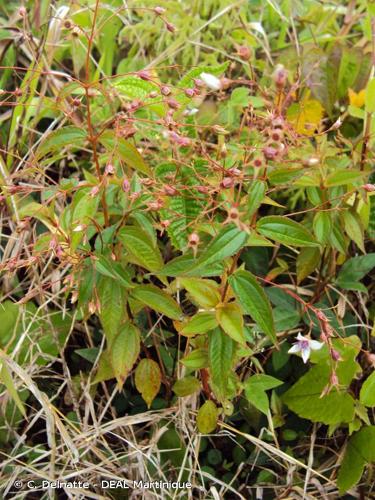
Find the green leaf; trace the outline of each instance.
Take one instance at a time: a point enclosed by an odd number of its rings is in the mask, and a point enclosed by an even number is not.
[[[375,371],[371,373],[362,386],[360,393],[360,402],[364,405],[370,407],[374,407],[375,405]]]
[[[118,334],[113,341],[110,347],[111,363],[117,380],[120,388],[122,387],[128,374],[131,370],[139,355],[140,349],[140,332],[134,325],[128,322],[121,326]]]
[[[372,78],[369,82],[366,89],[365,104],[365,109],[367,113],[375,113],[375,78]]]
[[[347,289],[347,284],[357,282],[367,275],[375,266],[375,253],[371,253],[361,256],[357,256],[350,259],[345,262],[341,268],[337,278],[336,283],[342,288]]]
[[[363,230],[362,225],[360,219],[358,215],[355,211],[351,210],[347,210],[343,212],[343,218],[345,230],[347,234],[356,244],[362,251],[364,253],[365,251],[363,237]]]
[[[329,212],[324,211],[320,211],[315,214],[313,221],[314,232],[318,241],[323,244],[327,242],[332,229],[332,221]]]
[[[218,323],[214,313],[212,312],[199,312],[191,318],[186,324],[185,323],[180,331],[182,335],[190,337],[195,335],[204,334],[218,326]]]
[[[209,362],[212,381],[216,389],[218,399],[222,401],[226,399],[229,375],[231,370],[235,344],[231,338],[224,334],[224,332],[219,328],[217,328],[209,333],[209,348],[208,352],[209,356]]]
[[[345,185],[350,184],[356,181],[360,180],[363,175],[363,173],[359,171],[347,170],[338,170],[327,177],[324,184],[328,187]]]
[[[228,66],[228,62],[222,63],[224,64],[213,66],[202,66],[196,67],[187,72],[181,79],[178,84],[178,88],[182,89],[191,88],[195,88],[194,79],[199,78],[202,72],[209,73],[215,76],[219,76],[224,73]],[[182,93],[177,96],[177,99],[182,103],[187,103],[192,100],[183,93]]]
[[[131,296],[135,299],[159,313],[163,314],[168,317],[176,320],[181,319],[182,312],[179,306],[171,296],[156,286],[151,284],[147,284],[145,285],[137,285],[131,292]]]
[[[199,257],[192,269],[203,268],[214,263],[219,262],[235,254],[245,245],[249,235],[244,231],[239,230],[235,225],[228,225],[221,230],[220,232],[210,243],[206,249]]]
[[[184,289],[185,288],[191,297],[192,301],[196,303],[200,307],[206,309],[211,309],[215,307],[220,300],[219,288],[216,282],[212,280],[196,278],[180,278],[179,281]]]
[[[194,350],[183,358],[181,361],[182,364],[191,370],[196,370],[208,367],[209,362],[208,359],[208,353],[206,349],[202,348],[199,348]]]
[[[342,495],[359,481],[366,463],[370,463],[375,461],[375,426],[368,426],[361,429],[349,439],[337,479],[337,483],[339,487],[340,494]]]
[[[198,412],[197,417],[197,426],[199,431],[203,434],[208,434],[212,432],[216,429],[218,418],[218,410],[216,406],[212,400],[208,400],[201,406]]]
[[[270,338],[275,343],[277,342],[275,328],[271,306],[269,301],[264,291],[255,278],[251,273],[247,271],[240,270],[228,278],[229,283],[237,299],[243,308],[245,313],[250,315],[258,325]]]
[[[173,390],[178,397],[185,397],[190,395],[200,390],[201,386],[200,381],[196,378],[192,376],[187,376],[183,378],[178,380],[177,380],[173,386]]]
[[[111,363],[110,356],[110,351],[104,351],[101,355],[99,360],[96,374],[91,384],[96,384],[104,381],[109,380],[115,377],[114,371]]]
[[[68,126],[57,129],[51,132],[42,143],[41,143],[36,152],[36,158],[40,158],[52,152],[61,152],[62,149],[69,146],[72,148],[82,148],[87,138],[87,133],[84,128],[80,128],[73,126]]]
[[[320,261],[320,252],[318,248],[310,247],[305,247],[301,249],[301,250],[297,258],[296,264],[297,272],[297,282],[298,284],[302,281],[314,271],[318,265]]]
[[[257,211],[261,204],[265,196],[267,189],[267,183],[263,181],[259,180],[254,180],[250,187],[249,187],[247,199],[247,215],[250,217]]]
[[[313,367],[294,384],[283,396],[284,403],[294,412],[301,417],[309,419],[314,422],[322,422],[326,424],[339,424],[353,421],[354,415],[354,400],[351,395],[347,393],[346,388],[334,388],[326,395],[321,397],[323,390],[328,383],[330,378],[330,366],[323,364],[319,364]]]
[[[120,264],[111,260],[103,255],[100,255],[98,259],[95,262],[95,267],[98,272],[103,275],[119,281],[124,287],[129,288],[133,286],[128,275],[122,268]]]
[[[108,344],[110,345],[119,332],[119,328],[125,316],[123,289],[119,282],[110,278],[102,277],[99,284],[98,289],[100,304],[100,318]]]
[[[10,371],[5,360],[3,358],[0,362],[0,382],[5,385],[8,392],[11,397],[19,410],[24,417],[26,417],[26,411],[23,403],[18,393],[15,385]]]
[[[320,246],[315,240],[312,234],[301,224],[281,216],[268,216],[260,219],[257,224],[257,228],[260,234],[280,243],[287,245],[307,247],[312,246]]]
[[[143,80],[137,76],[131,75],[127,75],[118,78],[113,83],[119,94],[131,100],[138,99],[147,105],[147,109],[151,109],[161,116],[163,113],[164,105],[160,101],[160,99],[156,99],[157,103],[153,98],[149,97],[149,94],[154,91],[160,92],[160,87],[151,81],[147,81]]]
[[[98,141],[107,149],[112,156],[118,154],[119,158],[132,168],[147,175],[151,175],[152,173],[150,169],[143,159],[143,158],[134,145],[122,137],[117,137],[114,130],[107,130],[101,134]]]
[[[218,322],[226,334],[230,336],[234,340],[242,345],[246,345],[246,342],[244,332],[244,325],[242,313],[241,308],[237,304],[233,303],[226,303],[218,306],[216,310],[216,317]]]
[[[142,359],[138,365],[135,372],[135,384],[137,389],[141,394],[147,405],[149,409],[152,403],[152,402],[159,391],[161,384],[161,372],[159,366],[156,362],[151,359]]]
[[[250,377],[246,380],[244,384],[245,396],[256,408],[262,412],[267,415],[269,408],[269,402],[268,397],[265,391],[279,386],[283,384],[283,382],[271,376],[262,374],[258,374]]]
[[[203,268],[192,269],[192,266],[196,263],[196,259],[192,255],[186,254],[177,257],[166,264],[163,268],[158,274],[165,276],[175,277],[184,276],[192,276],[203,277],[218,276],[222,275],[224,267],[222,262],[216,262]]]
[[[163,266],[163,260],[159,249],[153,242],[148,234],[142,231],[139,227],[133,226],[124,226],[119,232],[118,237],[121,242],[134,260],[140,264],[141,266],[150,271],[155,272],[159,271]]]

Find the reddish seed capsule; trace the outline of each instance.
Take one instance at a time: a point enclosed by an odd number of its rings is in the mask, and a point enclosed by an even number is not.
[[[168,227],[169,227],[170,223],[171,224],[170,220],[166,219],[167,220],[161,221],[161,225],[164,229]]]
[[[129,180],[125,178],[122,183],[122,190],[125,192],[129,192],[130,188],[130,184]]]
[[[195,93],[195,90],[191,88],[188,88],[184,90],[184,92],[186,96],[191,98],[194,97]]]
[[[336,373],[332,372],[330,378],[330,382],[332,386],[336,386],[339,385],[339,381],[337,376]]]
[[[262,167],[263,163],[261,159],[259,158],[255,158],[253,162],[254,167],[258,168]]]
[[[234,185],[234,181],[232,177],[224,177],[220,185],[222,188],[226,189],[232,187]]]
[[[177,110],[180,106],[180,104],[174,99],[172,98],[167,100],[167,105],[172,109],[173,109]]]
[[[209,192],[209,188],[206,186],[196,186],[197,191],[200,193],[205,194]]]
[[[168,185],[165,185],[164,188],[164,193],[169,196],[173,196],[177,194],[178,193],[177,189],[172,186]]]
[[[340,354],[337,350],[333,349],[332,349],[330,353],[331,353],[331,356],[334,361],[339,361],[341,358]]]
[[[228,217],[229,219],[233,220],[237,220],[239,217],[239,212],[237,208],[233,207],[229,210]]]
[[[278,117],[273,120],[272,121],[272,127],[275,128],[283,128],[285,124],[283,119],[282,117]]]
[[[105,170],[105,174],[110,175],[111,175],[115,173],[115,169],[113,165],[110,163],[106,165]]]
[[[175,33],[176,29],[174,25],[168,22],[165,23],[165,24],[168,31],[172,33]]]
[[[263,153],[266,159],[271,160],[275,159],[278,153],[278,150],[275,148],[271,146],[265,146],[267,147],[263,148]]]
[[[68,19],[64,21],[64,28],[67,29],[71,29],[73,25],[72,21]]]
[[[287,82],[287,78],[288,74],[286,70],[283,65],[277,65],[275,70],[273,74],[273,79],[276,85],[279,89],[283,88],[285,86]]]
[[[162,7],[158,6],[154,8],[154,10],[155,14],[159,15],[159,16],[164,14],[166,11],[166,9]]]
[[[164,85],[163,85],[160,90],[163,95],[166,96],[167,96],[171,94],[171,90],[168,86]]]
[[[91,198],[92,197],[96,197],[100,190],[100,187],[98,186],[94,186],[91,190],[89,194]]]
[[[199,244],[200,239],[198,234],[194,232],[190,234],[189,239],[189,245],[191,246],[195,246]]]
[[[203,87],[204,85],[204,84],[203,80],[202,80],[198,78],[197,78],[193,80],[196,87]]]
[[[282,132],[279,130],[275,129],[270,132],[270,136],[273,141],[277,142],[281,140],[282,138]]]
[[[237,49],[237,53],[241,60],[246,61],[250,59],[252,54],[250,48],[246,46],[238,46]]]
[[[79,107],[81,104],[81,100],[78,98],[73,98],[72,101],[72,105],[75,107]]]
[[[237,177],[241,176],[241,170],[237,168],[233,167],[229,169],[228,172],[229,173],[234,176]]]
[[[151,76],[149,72],[145,70],[142,70],[137,73],[137,74],[141,79],[147,81],[151,80]]]

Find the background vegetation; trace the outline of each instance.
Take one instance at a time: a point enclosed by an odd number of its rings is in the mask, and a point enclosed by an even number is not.
[[[375,95],[375,3],[363,1],[272,0],[138,1],[109,0],[58,2],[34,0],[22,4],[0,0],[0,173],[1,190],[0,423],[1,463],[0,484],[3,498],[258,498],[370,498],[374,494],[371,464],[375,459],[374,290],[375,179],[374,167]],[[135,481],[190,481],[193,489],[100,489],[100,479]],[[42,480],[89,481],[90,489],[44,490]],[[28,480],[34,481],[35,490],[27,489]]]

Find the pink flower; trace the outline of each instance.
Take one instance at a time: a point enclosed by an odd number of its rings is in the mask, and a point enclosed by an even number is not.
[[[299,332],[297,336],[297,341],[288,351],[288,353],[295,354],[301,351],[302,358],[305,364],[308,360],[312,350],[317,350],[321,349],[324,344],[315,340],[313,340],[307,337],[302,336]]]

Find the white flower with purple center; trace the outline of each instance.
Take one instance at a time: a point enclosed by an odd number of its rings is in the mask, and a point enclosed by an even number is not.
[[[307,362],[310,356],[312,350],[318,350],[322,348],[324,344],[315,340],[313,340],[298,333],[297,337],[297,341],[288,351],[288,353],[295,354],[299,352],[301,353],[304,364]]]

